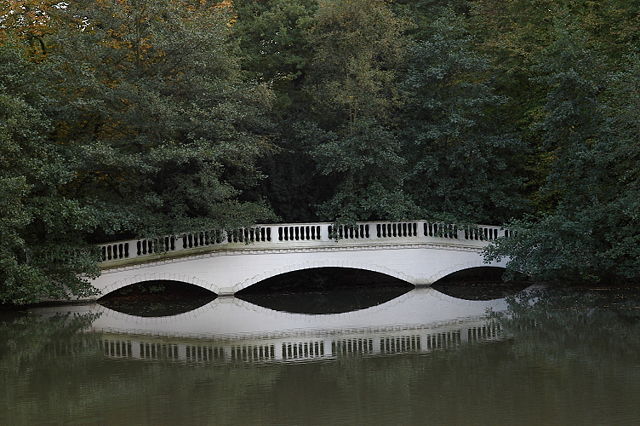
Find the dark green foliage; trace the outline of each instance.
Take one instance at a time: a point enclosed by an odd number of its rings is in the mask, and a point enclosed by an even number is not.
[[[464,28],[465,22],[449,9],[422,28],[421,38],[410,48],[411,60],[403,86],[406,102],[403,111],[402,136],[404,140],[404,156],[409,162],[405,188],[421,211],[421,217],[434,217],[486,223],[501,223],[521,210],[525,204],[521,195],[523,155],[528,147],[513,133],[513,129],[498,116],[498,107],[505,102],[504,97],[497,95],[490,80],[490,65],[487,59],[472,50],[473,39]]]
[[[64,298],[67,291],[77,295],[90,294],[89,286],[79,278],[77,274],[98,275],[94,257],[83,236],[98,225],[95,210],[68,196],[63,188],[76,177],[68,166],[70,159],[66,147],[49,140],[53,122],[43,113],[49,101],[50,90],[43,82],[44,74],[22,56],[20,50],[14,45],[0,46],[0,200],[0,233],[2,240],[0,247],[0,302],[26,303],[44,298]]]
[[[331,197],[320,206],[320,215],[327,219],[345,220],[390,218],[399,219],[409,217],[414,210],[402,187],[404,159],[400,155],[400,142],[394,130],[394,114],[401,102],[398,86],[398,71],[404,66],[407,40],[402,34],[409,26],[408,22],[394,15],[388,4],[378,0],[321,1],[309,38],[315,50],[306,89],[312,99],[312,109],[307,126],[309,134],[315,142],[312,153],[320,173],[330,178],[326,184],[331,186]]]
[[[99,221],[105,233],[126,232],[154,234],[210,226],[237,225],[269,216],[259,204],[238,202],[241,191],[254,185],[261,174],[255,168],[255,158],[269,147],[264,135],[270,127],[262,112],[268,107],[271,95],[267,88],[246,81],[239,67],[234,44],[229,39],[229,15],[226,10],[201,7],[189,11],[183,2],[160,3],[143,0],[123,3],[99,3],[89,0],[75,3],[59,13],[59,20],[66,24],[51,42],[59,48],[48,59],[58,66],[54,82],[64,94],[54,115],[58,121],[59,137],[77,147],[79,177],[73,190],[76,196],[92,198],[104,214]],[[76,29],[87,21],[85,30],[81,32]]]
[[[0,269],[0,300],[18,303],[85,295],[91,290],[85,280],[99,273],[91,246],[104,240],[215,227],[238,226],[272,218],[261,198],[247,193],[262,177],[255,165],[257,157],[271,148],[267,136],[271,125],[265,116],[272,98],[271,90],[248,79],[240,68],[237,48],[230,36],[230,13],[225,9],[190,5],[181,1],[161,3],[143,0],[98,3],[87,0],[48,12],[55,30],[46,37],[46,54],[32,54],[31,61],[21,58],[22,47],[5,45],[0,55],[0,127],[2,172],[2,265]]]
[[[548,198],[552,207],[537,220],[516,221],[511,225],[517,232],[515,237],[501,241],[487,251],[489,260],[511,255],[510,267],[528,274],[547,279],[583,280],[605,282],[640,278],[640,242],[638,189],[640,185],[638,173],[637,109],[632,111],[640,81],[637,57],[631,57],[628,71],[607,75],[596,53],[586,47],[580,36],[561,30],[557,41],[547,50],[540,68],[543,82],[549,86],[544,118],[540,123],[541,132],[551,159],[546,185],[542,188],[542,195]],[[614,82],[608,87],[604,86],[607,80]]]
[[[244,69],[254,74],[256,78],[271,85],[276,95],[274,114],[284,114],[304,109],[304,94],[298,89],[303,81],[311,58],[311,46],[304,34],[314,22],[312,18],[317,8],[316,0],[269,0],[265,1],[245,0],[235,0],[234,9],[237,15],[237,21],[234,25],[234,35],[238,38],[243,54],[242,62]],[[281,116],[282,121],[286,121],[287,117]]]
[[[508,255],[513,269],[547,279],[627,280],[640,278],[640,179],[639,112],[640,68],[637,49],[640,8],[639,1],[605,0],[600,2],[459,0],[438,1],[330,0],[235,0],[232,8],[212,2],[131,0],[113,1],[79,0],[62,8],[36,3],[23,10],[12,4],[0,6],[0,220],[0,300],[19,303],[90,292],[81,278],[99,273],[91,246],[104,240],[273,220],[295,221],[421,218],[499,224],[515,218],[516,237],[500,241],[487,252],[490,259]]]
[[[310,154],[314,141],[307,139],[308,135],[298,130],[300,121],[305,120],[309,113],[310,98],[303,89],[313,54],[313,50],[306,35],[313,22],[313,17],[318,7],[316,0],[271,0],[267,1],[237,0],[234,5],[238,20],[234,25],[234,35],[238,38],[242,53],[243,68],[274,89],[275,97],[271,117],[274,124],[270,138],[278,148],[261,160],[262,169],[267,176],[258,189],[263,194],[267,194],[272,208],[283,221],[300,222],[317,220],[316,204],[326,197],[327,190],[323,178],[315,173],[316,165]]]

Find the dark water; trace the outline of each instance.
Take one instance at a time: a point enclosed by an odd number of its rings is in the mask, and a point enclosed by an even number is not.
[[[236,298],[219,298],[190,312],[155,318],[122,314],[99,305],[47,308],[0,316],[0,425],[62,424],[68,425],[117,424],[166,425],[198,424],[235,425],[353,424],[556,425],[640,425],[640,290],[550,290],[530,289],[505,299],[469,300],[451,297],[432,289],[416,289],[379,304],[352,312],[323,315],[281,312]]]

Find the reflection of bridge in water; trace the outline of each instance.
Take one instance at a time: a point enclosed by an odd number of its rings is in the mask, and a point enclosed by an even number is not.
[[[377,356],[414,353],[426,353],[438,350],[454,349],[466,343],[495,341],[502,337],[502,330],[497,322],[488,320],[482,321],[477,320],[455,327],[431,328],[377,332],[361,331],[344,335],[325,336],[318,338],[276,338],[254,339],[246,341],[225,341],[165,339],[143,336],[134,336],[105,334],[99,343],[106,356],[113,358],[124,358],[159,361],[159,360],[204,363],[291,361],[307,361],[337,359],[355,356]]]
[[[336,359],[352,356],[374,356],[407,353],[421,353],[455,348],[466,343],[497,340],[501,337],[501,329],[497,323],[487,318],[487,310],[501,311],[506,308],[506,300],[472,301],[453,298],[430,288],[414,290],[383,304],[356,311],[338,314],[318,315],[295,314],[275,311],[234,298],[218,298],[209,304],[190,312],[170,317],[145,318],[120,313],[98,305],[67,307],[69,311],[80,313],[100,313],[99,317],[93,322],[89,331],[102,333],[100,344],[105,355],[116,358],[197,362],[251,362],[319,360]],[[38,312],[59,311],[53,308],[42,308]]]

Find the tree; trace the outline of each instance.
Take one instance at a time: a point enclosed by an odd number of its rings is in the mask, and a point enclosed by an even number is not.
[[[77,274],[96,275],[95,258],[83,236],[97,226],[96,212],[64,194],[64,187],[75,178],[74,171],[68,167],[69,153],[64,145],[53,143],[49,137],[52,131],[52,122],[44,112],[50,93],[44,84],[45,74],[38,67],[25,59],[20,46],[7,44],[0,47],[0,200],[0,234],[4,240],[0,250],[0,302],[25,303],[39,300],[65,298],[68,294],[85,295],[92,293],[90,287]]]
[[[400,143],[395,133],[394,114],[401,103],[398,88],[398,69],[404,66],[407,41],[402,33],[410,26],[408,22],[394,15],[387,2],[379,0],[322,1],[308,35],[315,52],[305,89],[311,98],[312,110],[309,119],[299,126],[302,135],[316,144],[311,151],[320,173],[326,176],[331,195],[320,207],[320,213],[324,218],[343,220],[366,219],[398,219],[408,217],[413,207],[402,191],[402,169],[404,161],[400,154]]]
[[[269,88],[251,81],[240,69],[237,46],[230,38],[231,11],[206,2],[131,0],[112,2],[84,0],[49,9],[46,22],[56,26],[43,37],[45,49],[40,53],[25,48],[32,62],[5,53],[1,80],[3,157],[8,163],[17,154],[21,159],[3,169],[3,199],[11,200],[3,214],[3,225],[12,242],[2,265],[3,290],[1,300],[23,303],[69,295],[83,295],[91,289],[83,279],[97,274],[96,255],[89,249],[93,243],[136,235],[151,235],[205,228],[236,227],[273,217],[262,201],[248,192],[261,178],[255,160],[271,147],[267,138],[271,124],[265,117],[273,96]],[[7,40],[19,31],[14,28],[3,28]]]
[[[491,69],[488,59],[472,50],[473,37],[466,31],[464,21],[450,9],[446,9],[421,28],[420,37],[410,48],[411,58],[403,86],[405,102],[403,109],[402,135],[404,148],[403,157],[409,161],[405,187],[424,217],[498,224],[523,210],[525,203],[521,196],[523,176],[521,164],[528,147],[515,135],[515,131],[496,114],[499,106],[505,102],[505,98],[496,94],[489,76]]]
[[[501,240],[487,251],[488,260],[510,256],[509,267],[539,278],[608,282],[640,278],[639,248],[640,234],[637,223],[640,206],[637,198],[640,179],[637,172],[637,111],[632,111],[639,84],[637,59],[632,58],[629,71],[608,75],[598,54],[585,46],[584,39],[580,32],[574,32],[559,28],[556,42],[547,49],[539,67],[541,78],[548,88],[544,117],[540,126],[550,157],[549,173],[542,194],[550,208],[539,217],[513,222],[512,227],[517,231],[513,237]],[[609,77],[616,83],[605,89],[605,82]]]
[[[233,34],[239,41],[242,53],[242,67],[258,80],[270,86],[274,92],[274,101],[269,115],[274,123],[270,137],[276,148],[261,159],[261,165],[266,177],[255,190],[267,195],[272,208],[282,220],[289,222],[304,222],[318,220],[316,204],[326,197],[323,179],[316,174],[316,165],[309,152],[313,142],[307,140],[296,130],[298,123],[309,117],[310,95],[303,90],[308,76],[313,53],[313,48],[306,35],[312,24],[318,6],[316,0],[236,0],[233,5],[238,19],[233,26]]]
[[[175,1],[162,4],[145,0],[98,2],[86,0],[57,11],[57,17],[65,25],[50,42],[56,49],[48,56],[58,69],[51,82],[59,89],[61,100],[52,113],[57,118],[57,137],[76,147],[79,163],[78,178],[69,189],[100,208],[102,231],[107,234],[130,232],[152,234],[187,230],[205,226],[235,226],[268,217],[268,212],[258,203],[240,199],[244,190],[254,185],[260,177],[254,161],[269,145],[264,135],[269,127],[262,111],[268,108],[271,97],[270,90],[245,79],[239,68],[236,48],[230,40],[228,10],[198,3]]]

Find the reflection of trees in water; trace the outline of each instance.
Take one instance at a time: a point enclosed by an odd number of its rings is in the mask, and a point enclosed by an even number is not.
[[[76,375],[86,377],[91,373],[82,366],[84,362],[99,353],[99,338],[95,335],[83,333],[100,314],[91,313],[83,314],[64,313],[48,317],[30,314],[18,314],[0,318],[0,379],[0,424],[31,424],[51,422],[53,413],[45,411],[38,413],[37,407],[58,404],[62,407],[70,408],[70,402],[76,400],[73,395],[79,391],[73,387]],[[39,390],[48,389],[45,397]],[[36,421],[34,416],[42,416]]]
[[[602,291],[567,289],[544,289],[540,288],[526,291],[507,299],[509,308],[506,312],[499,314],[504,329],[514,337],[514,349],[523,354],[555,360],[565,360],[570,357],[592,362],[609,362],[614,358],[621,361],[630,361],[637,358],[640,348],[640,289],[613,289]]]
[[[9,371],[13,369],[20,371],[31,368],[43,358],[50,358],[59,353],[73,350],[77,352],[85,346],[88,350],[94,350],[99,346],[97,337],[79,332],[88,328],[100,314],[96,313],[77,314],[63,313],[48,317],[36,315],[20,314],[0,319],[0,364],[6,367]],[[92,345],[88,343],[96,343]]]

